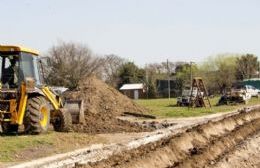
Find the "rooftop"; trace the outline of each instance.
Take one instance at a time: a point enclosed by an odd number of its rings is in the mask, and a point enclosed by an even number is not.
[[[39,55],[39,52],[35,50],[28,48],[16,45],[0,45],[0,52],[13,52],[11,51],[25,52],[30,53],[35,55]]]
[[[137,83],[133,84],[125,84],[118,90],[130,90],[143,89],[144,87],[145,86],[141,83]]]

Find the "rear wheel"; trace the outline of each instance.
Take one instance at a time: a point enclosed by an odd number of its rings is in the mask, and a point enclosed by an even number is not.
[[[178,100],[176,105],[178,106],[181,106],[181,104]]]
[[[62,132],[67,132],[71,131],[72,121],[72,117],[68,110],[64,108],[63,108],[61,109],[60,109],[54,113],[53,120],[53,126],[55,131]]]
[[[24,119],[24,128],[26,133],[35,134],[37,134],[47,132],[49,126],[50,120],[50,110],[46,100],[43,96],[36,96],[28,99],[27,108]]]

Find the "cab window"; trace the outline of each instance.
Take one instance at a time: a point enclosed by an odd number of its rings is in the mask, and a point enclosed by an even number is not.
[[[19,82],[19,67],[18,63],[19,57],[17,54],[13,53],[0,53],[0,69],[1,83],[10,87],[16,87]]]
[[[37,65],[36,60],[36,56],[33,55],[29,53],[21,53],[21,58],[20,65],[23,72],[25,78],[28,77],[33,78],[35,80],[36,84],[40,84],[39,74]]]

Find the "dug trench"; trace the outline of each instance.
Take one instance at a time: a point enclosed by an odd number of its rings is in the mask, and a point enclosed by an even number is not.
[[[167,137],[154,142],[149,143],[133,149],[121,151],[114,154],[108,158],[95,162],[91,162],[83,164],[77,165],[74,167],[99,168],[107,167],[130,168],[130,167],[137,168],[141,167],[144,168],[150,168],[154,167],[159,168],[171,168],[180,167],[191,168],[212,167],[222,158],[231,151],[233,150],[246,139],[254,135],[260,131],[260,108],[250,111],[241,111],[234,115],[226,116],[221,119],[215,120],[211,120],[205,123],[187,129],[183,132],[173,135]]]

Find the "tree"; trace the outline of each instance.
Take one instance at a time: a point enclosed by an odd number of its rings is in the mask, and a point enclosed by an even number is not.
[[[148,94],[148,98],[156,98],[157,97],[157,93],[156,84],[150,79],[152,78],[148,78],[148,80],[146,82],[147,90]]]
[[[128,63],[124,63],[119,69],[119,77],[120,81],[118,87],[120,87],[124,84],[129,83],[140,83],[138,82],[144,83],[145,79],[145,73],[144,69],[139,68],[132,62],[126,62]]]
[[[105,59],[105,63],[103,67],[103,77],[106,83],[116,88],[118,85],[120,79],[119,78],[119,69],[125,62],[126,61],[122,58],[116,55],[112,54],[108,55],[106,55],[104,59]]]
[[[214,57],[210,57],[199,67],[200,73],[200,74],[203,78],[208,89],[210,94],[214,94],[218,91],[221,93],[227,88],[231,87],[234,82],[236,82],[236,75],[235,77],[236,71],[236,59],[239,55],[231,54],[221,54]]]
[[[154,73],[158,74],[158,77],[162,76],[162,78],[165,78],[165,74],[167,78],[168,70],[171,74],[169,75],[173,75],[173,74],[178,66],[181,65],[186,64],[183,62],[173,62],[169,61],[168,63],[166,62],[156,63],[148,64],[147,67],[148,69],[153,71]]]
[[[183,82],[189,82],[190,78],[190,68],[189,64],[182,62],[165,62],[149,64],[145,67],[147,85],[149,89],[148,92],[149,97],[153,98],[157,96],[158,94],[156,86],[157,80],[168,80],[169,77],[171,81],[174,80],[174,82],[170,82],[172,86],[171,87],[171,95],[177,95],[181,92],[183,84]],[[160,89],[160,95],[165,95],[165,92]],[[193,71],[195,71],[194,67],[196,66],[194,64],[192,67]],[[185,66],[186,64],[188,68],[184,68]],[[184,73],[184,69],[188,69]],[[186,77],[187,75],[187,79],[186,81]],[[167,93],[168,95],[168,90]]]
[[[192,64],[192,65],[188,63],[184,63],[186,64],[180,64],[177,66],[176,67],[175,74],[178,85],[178,89],[182,90],[185,86],[190,86],[191,80],[191,74],[193,78],[194,77],[197,75],[198,69],[197,65],[196,64]],[[192,75],[191,73],[192,71]]]
[[[237,66],[236,69],[237,72],[236,73],[237,79],[241,80],[245,79],[249,79],[253,77],[255,75],[259,68],[259,65],[258,58],[252,54],[247,54],[245,55],[240,56],[242,57],[237,58],[236,63]]]
[[[165,73],[163,73],[162,66],[161,64],[155,63],[154,64],[150,64],[145,66],[145,81],[148,91],[147,89],[148,93],[148,97],[151,98],[156,98],[157,96],[156,80],[162,78],[162,75],[163,77]]]
[[[73,89],[77,88],[80,80],[98,71],[98,70],[103,64],[105,60],[100,57],[94,55],[90,49],[84,45],[71,42],[61,42],[49,49],[49,51],[47,55],[50,59],[51,64],[51,68],[49,73],[47,79],[50,84],[60,86],[64,86]]]

